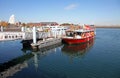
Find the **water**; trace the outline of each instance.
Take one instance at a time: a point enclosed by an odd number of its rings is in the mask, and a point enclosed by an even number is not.
[[[97,32],[95,40],[90,41],[89,43],[78,45],[69,46],[67,45],[63,45],[61,44],[53,46],[49,48],[45,48],[37,52],[35,52],[28,48],[23,48],[21,43],[19,42],[21,41],[14,41],[0,42],[0,72],[1,76],[0,77],[6,78],[120,78],[120,33],[120,29],[104,29],[100,28],[96,30]],[[4,73],[7,72],[7,74]]]

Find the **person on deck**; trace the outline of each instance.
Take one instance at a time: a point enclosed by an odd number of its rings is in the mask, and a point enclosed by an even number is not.
[[[76,38],[81,38],[81,36],[80,35],[76,35]]]

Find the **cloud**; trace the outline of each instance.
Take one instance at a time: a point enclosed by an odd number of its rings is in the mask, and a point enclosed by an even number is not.
[[[78,7],[78,5],[76,4],[71,4],[67,6],[63,9],[68,10],[72,10]]]

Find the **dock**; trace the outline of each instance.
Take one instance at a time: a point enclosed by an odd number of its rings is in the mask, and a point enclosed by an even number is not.
[[[61,29],[61,30],[57,28],[53,30],[47,31],[49,32],[42,31],[38,31],[36,27],[34,26],[31,31],[32,32],[23,30],[25,28],[22,28],[21,32],[9,32],[1,31],[0,34],[0,41],[16,40],[22,40],[21,43],[24,44],[22,45],[27,47],[30,46],[34,49],[36,48],[39,49],[50,46],[54,45],[58,43],[61,43],[62,40],[61,39],[62,36],[66,34],[62,32],[65,32],[65,30]]]
[[[60,38],[48,38],[44,40],[40,40],[36,42],[38,43],[32,43],[31,45],[33,49],[38,48],[36,49],[41,49],[42,48],[51,46],[56,44],[61,43],[62,39]]]

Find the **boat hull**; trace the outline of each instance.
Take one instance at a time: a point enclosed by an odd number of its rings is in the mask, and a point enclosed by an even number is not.
[[[63,52],[75,53],[80,52],[85,52],[86,50],[90,50],[89,49],[94,43],[94,39],[92,39],[88,42],[86,42],[82,44],[68,45],[64,45],[62,49]]]
[[[87,42],[94,38],[92,35],[91,37],[78,39],[76,38],[62,38],[62,42],[68,44],[79,44]]]

